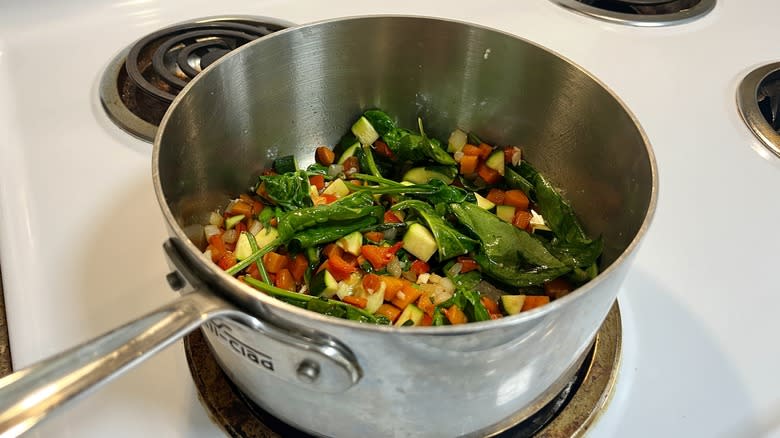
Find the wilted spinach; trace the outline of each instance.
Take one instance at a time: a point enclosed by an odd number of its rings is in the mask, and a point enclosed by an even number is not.
[[[471,251],[476,247],[477,242],[456,230],[451,226],[426,203],[418,200],[406,200],[398,203],[393,206],[392,210],[409,209],[413,209],[426,222],[436,241],[438,252],[438,257],[441,262],[457,256],[466,254]]]
[[[287,210],[292,210],[312,206],[313,204],[309,192],[309,182],[307,172],[299,169],[298,171],[277,175],[260,176],[256,190],[261,196],[275,205],[279,206]]]

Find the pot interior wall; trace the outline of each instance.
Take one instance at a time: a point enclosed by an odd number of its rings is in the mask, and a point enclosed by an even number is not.
[[[276,157],[295,153],[300,165],[311,163],[317,145],[334,145],[363,109],[379,107],[398,118],[401,125],[413,129],[421,116],[427,133],[444,141],[455,127],[474,132],[490,144],[523,146],[526,158],[552,179],[574,206],[589,233],[605,236],[604,266],[615,260],[635,237],[647,214],[652,190],[651,158],[641,132],[625,109],[604,87],[578,68],[542,48],[506,34],[468,25],[431,19],[398,17],[348,20],[317,24],[276,34],[250,44],[228,56],[198,78],[173,107],[158,139],[160,183],[168,205],[181,226],[205,221],[204,214],[254,184],[256,176]]]

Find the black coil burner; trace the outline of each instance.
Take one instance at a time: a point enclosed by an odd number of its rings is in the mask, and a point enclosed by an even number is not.
[[[780,158],[780,61],[759,67],[747,74],[737,88],[737,106],[741,117],[755,136],[769,152]],[[765,149],[757,148],[758,152],[765,156]]]
[[[716,0],[552,0],[562,6],[588,16],[620,24],[625,24],[637,26],[665,26],[685,23],[705,15],[714,8]]]
[[[163,116],[176,95],[201,71],[229,52],[249,42],[290,26],[290,23],[254,17],[234,18],[209,18],[167,27],[144,37],[120,54],[104,74],[101,86],[101,102],[114,122],[123,129],[143,139],[151,141]]]
[[[603,9],[622,13],[652,15],[677,13],[691,8],[702,2],[699,0],[604,0],[577,0],[582,3]]]
[[[780,69],[766,76],[759,85],[757,95],[757,100],[758,106],[764,118],[776,132],[780,133]]]

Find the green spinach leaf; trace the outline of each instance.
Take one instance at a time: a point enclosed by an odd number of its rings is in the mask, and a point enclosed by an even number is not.
[[[302,170],[276,175],[263,176],[259,177],[259,186],[261,195],[270,202],[286,210],[292,210],[312,206],[313,204],[309,192],[309,182],[307,172]]]
[[[453,228],[425,202],[417,200],[406,200],[395,204],[392,208],[393,210],[406,209],[411,209],[417,212],[417,214],[425,220],[437,243],[439,260],[442,261],[473,251],[476,246],[477,242],[461,233]]]

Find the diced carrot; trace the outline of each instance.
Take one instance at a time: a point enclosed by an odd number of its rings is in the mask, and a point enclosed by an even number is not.
[[[280,270],[284,269],[288,266],[289,260],[287,256],[279,254],[275,252],[269,252],[263,256],[263,263],[265,267],[267,272],[277,274]]]
[[[325,146],[321,146],[316,148],[315,155],[316,161],[324,166],[328,166],[334,163],[335,157],[335,153],[329,148]]]
[[[251,263],[246,269],[247,274],[251,276],[256,279],[260,279],[261,277],[259,270],[256,263]]]
[[[261,202],[253,199],[252,204],[252,215],[255,216],[262,212],[262,211],[265,207],[265,205]]]
[[[486,309],[490,314],[500,314],[499,306],[497,302],[491,298],[487,296],[480,296],[480,300]]]
[[[237,259],[233,253],[228,251],[221,257],[217,263],[223,270],[226,270],[237,264]]]
[[[418,299],[421,294],[421,290],[416,287],[409,282],[406,282],[401,290],[397,292],[395,296],[391,302],[397,307],[403,309],[411,303]]]
[[[275,283],[276,287],[287,290],[294,291],[295,289],[295,280],[290,271],[286,268],[279,271],[276,276]]]
[[[318,197],[322,200],[322,204],[329,204],[334,202],[338,199],[335,195],[329,194],[324,193]]]
[[[480,148],[477,146],[469,144],[465,144],[461,151],[464,155],[471,156],[477,156],[477,158],[480,154]]]
[[[410,266],[410,271],[414,272],[414,273],[418,276],[423,273],[427,273],[430,271],[430,267],[425,261],[419,260],[415,260]]]
[[[411,285],[408,281],[403,279],[397,278],[390,276],[382,276],[381,280],[385,285],[385,289],[384,298],[386,301],[390,301],[394,299],[398,292],[402,290],[406,284]]]
[[[376,140],[374,144],[374,147],[377,153],[382,156],[389,158],[393,158],[393,154],[392,151],[386,143],[380,140]]]
[[[457,258],[457,262],[461,264],[461,268],[460,273],[464,273],[475,270],[478,270],[480,266],[474,259],[470,257],[461,256]]]
[[[486,160],[493,151],[493,147],[485,143],[482,143],[478,146],[479,150],[479,156],[481,160]]]
[[[400,223],[403,221],[392,211],[387,210],[384,214],[384,223]]]
[[[416,304],[422,311],[428,315],[432,315],[436,307],[431,298],[431,294],[427,291],[423,291],[418,299]]]
[[[362,284],[365,289],[370,292],[374,292],[379,290],[382,284],[382,280],[380,276],[373,273],[369,273],[362,277]]]
[[[433,324],[433,320],[431,315],[425,314],[424,314],[420,321],[419,325],[422,326],[430,326]]]
[[[453,325],[467,323],[468,320],[465,314],[457,305],[454,305],[444,311],[445,315],[449,321]]]
[[[387,318],[393,323],[397,319],[401,312],[401,310],[390,304],[385,304],[381,305],[375,313],[377,315],[385,316]]]
[[[382,269],[388,264],[396,252],[403,246],[403,242],[399,242],[391,246],[387,247],[374,245],[363,245],[361,248],[361,255],[367,259],[375,269]]]
[[[251,205],[252,199],[248,194],[244,193],[243,193],[239,195],[239,199]]]
[[[533,309],[549,303],[551,299],[547,296],[527,295],[522,307],[521,311],[525,311]]]
[[[290,271],[296,283],[300,284],[303,281],[305,273],[308,267],[308,260],[304,255],[299,253],[294,258],[290,267]]]
[[[323,189],[324,187],[325,180],[323,175],[314,175],[310,177],[309,178],[309,183],[310,185],[314,185],[317,189],[319,191]]]
[[[379,231],[372,231],[364,233],[365,238],[370,241],[376,242],[380,242],[384,237],[384,233],[383,233]]]
[[[505,196],[504,204],[513,206],[521,210],[527,210],[529,205],[529,199],[522,190],[514,189],[506,191]]]
[[[517,209],[514,217],[512,222],[515,227],[522,229],[527,229],[530,223],[532,216],[529,211]]]
[[[325,258],[330,258],[335,253],[339,255],[340,257],[343,253],[343,249],[338,246],[334,243],[329,243],[331,244],[326,245],[322,251]]]
[[[460,173],[464,175],[468,175],[472,174],[476,171],[479,159],[478,156],[470,155],[464,155],[460,162]]]
[[[503,190],[496,188],[491,188],[486,197],[486,199],[493,203],[497,205],[503,205],[505,197],[505,193]]]
[[[208,238],[209,245],[211,249],[212,260],[216,263],[224,256],[227,250],[224,242],[219,234],[215,234]]]
[[[341,281],[349,278],[352,273],[357,271],[357,268],[351,264],[345,261],[342,257],[335,253],[330,257],[328,259],[328,265],[327,269],[333,276],[336,280]]]
[[[351,156],[345,160],[342,164],[344,171],[347,176],[351,175],[352,173],[356,173],[360,172],[360,168],[359,159],[355,156]]]
[[[544,288],[545,294],[552,299],[558,299],[568,294],[573,290],[573,286],[565,279],[560,277],[544,283]]]
[[[480,177],[488,184],[494,184],[501,180],[501,175],[495,170],[486,166],[484,163],[480,163],[477,168],[477,172]],[[506,205],[506,198],[505,201]]]
[[[251,216],[252,212],[252,205],[249,203],[242,200],[237,200],[239,201],[234,202],[231,207],[229,212],[225,212],[229,215],[232,216],[240,215]]]
[[[360,308],[365,308],[367,304],[367,299],[363,297],[347,296],[346,296],[341,300],[344,302]]]
[[[504,154],[504,161],[507,165],[512,162],[512,158],[514,154],[515,150],[513,146],[507,146],[503,148]]]

